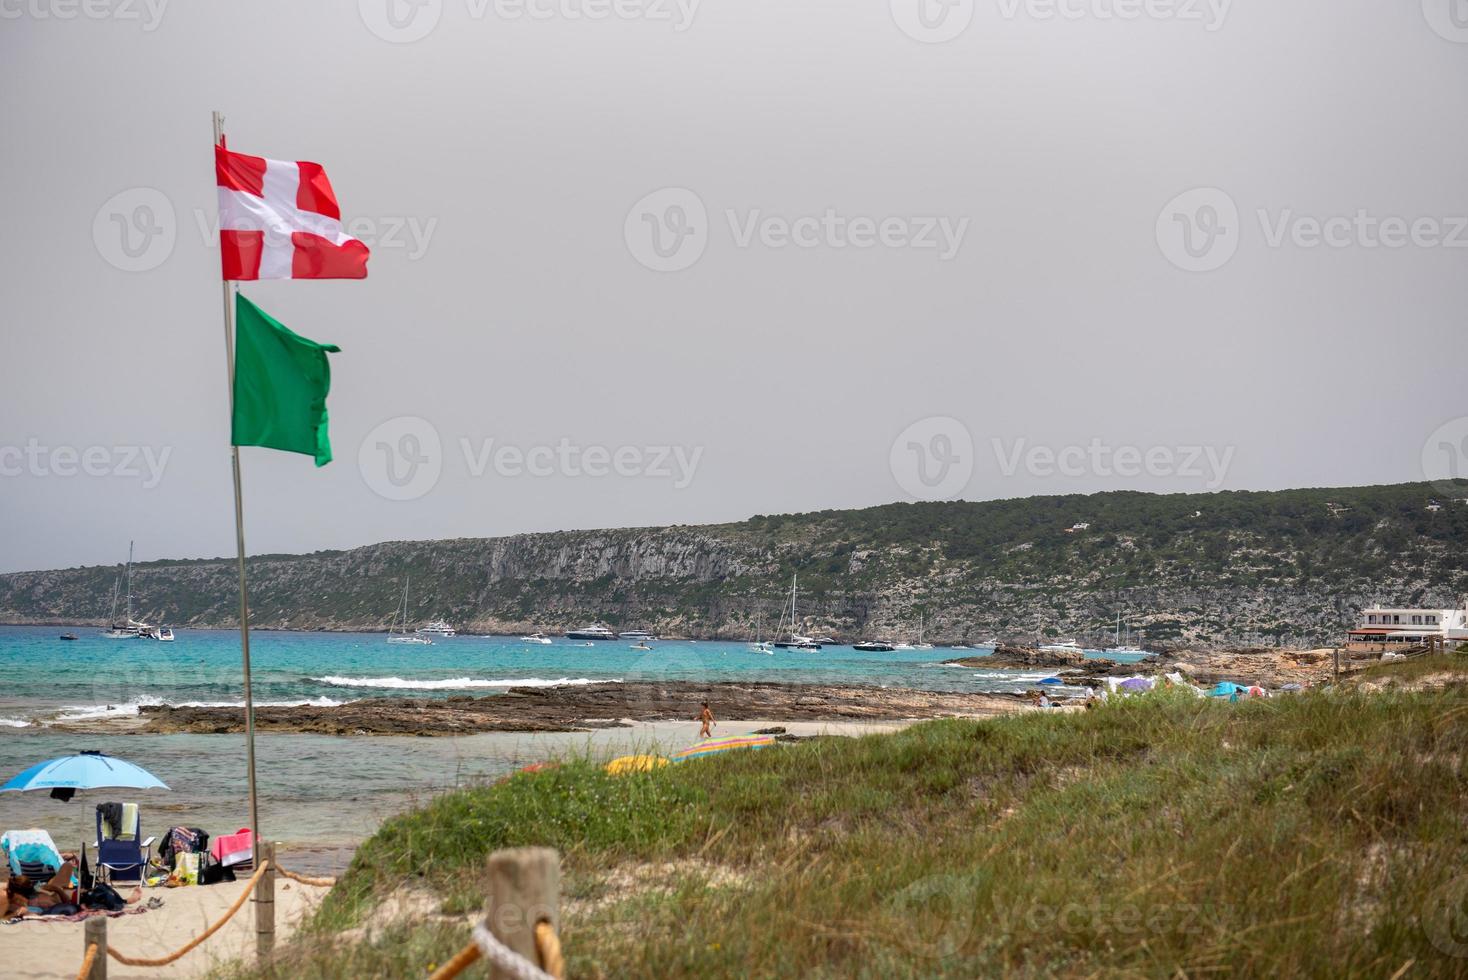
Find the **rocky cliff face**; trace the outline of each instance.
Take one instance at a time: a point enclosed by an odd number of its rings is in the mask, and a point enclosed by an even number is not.
[[[1331,642],[1373,601],[1453,607],[1468,590],[1468,507],[1425,513],[1422,487],[1155,497],[1133,494],[938,505],[896,505],[868,510],[756,519],[732,525],[531,534],[503,538],[387,543],[341,552],[251,558],[248,564],[252,621],[258,628],[385,630],[400,599],[404,578],[411,578],[410,623],[443,617],[466,631],[515,633],[532,629],[560,630],[593,621],[676,636],[740,639],[753,635],[757,617],[769,637],[787,603],[791,573],[800,573],[800,631],[851,638],[916,639],[921,617],[927,640],[936,643],[1069,636],[1098,644],[1110,638],[1118,613],[1151,644],[1264,641]],[[134,566],[134,591],[145,619],[186,627],[233,627],[237,608],[234,562],[220,559],[155,562]],[[108,619],[116,566],[0,574],[0,621],[15,623],[103,623]],[[1356,521],[1339,521],[1313,497],[1349,500]],[[1083,517],[1092,525],[1084,534],[1064,530]]]

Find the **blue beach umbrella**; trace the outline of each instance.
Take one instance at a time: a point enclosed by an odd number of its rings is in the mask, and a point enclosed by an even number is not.
[[[19,792],[50,789],[52,797],[65,800],[78,790],[109,788],[149,789],[153,788],[170,789],[167,785],[146,770],[130,762],[95,751],[85,751],[77,754],[53,759],[33,765],[0,786],[0,792]]]

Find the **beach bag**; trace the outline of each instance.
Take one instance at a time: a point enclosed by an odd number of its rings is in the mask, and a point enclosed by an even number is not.
[[[200,880],[200,855],[196,853],[183,853],[175,856],[174,874],[180,885],[198,885]]]
[[[116,890],[104,883],[95,885],[92,889],[82,895],[81,904],[84,909],[103,909],[109,911],[120,911],[125,908],[126,903]]]
[[[45,911],[42,915],[68,916],[77,914],[82,910],[79,906],[73,903],[60,903]]]

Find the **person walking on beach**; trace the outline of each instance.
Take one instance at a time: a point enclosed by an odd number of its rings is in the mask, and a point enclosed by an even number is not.
[[[699,715],[699,719],[701,726],[699,737],[704,738],[711,737],[711,727],[715,724],[713,716],[708,702],[703,702],[701,711]]]

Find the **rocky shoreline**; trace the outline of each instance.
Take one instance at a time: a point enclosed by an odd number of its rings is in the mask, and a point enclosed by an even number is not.
[[[1029,702],[1018,695],[951,693],[863,686],[677,682],[600,684],[557,688],[517,688],[495,696],[439,698],[371,698],[337,706],[257,707],[255,718],[257,731],[369,736],[378,735],[453,736],[495,732],[571,732],[626,726],[640,722],[695,719],[702,701],[708,701],[718,719],[728,721],[894,721],[954,717],[986,717],[1022,711]],[[245,714],[240,708],[144,706],[136,719],[100,721],[54,727],[62,731],[161,734],[209,734],[241,732]]]

